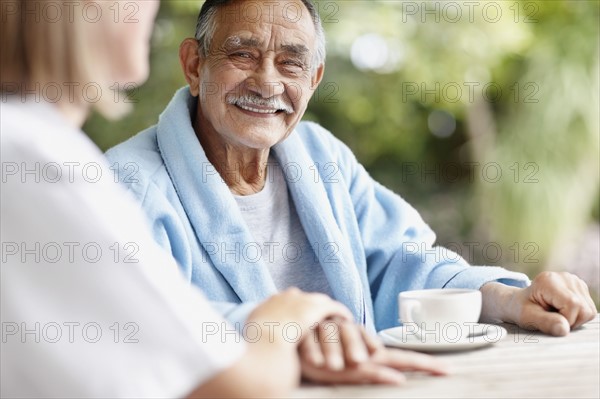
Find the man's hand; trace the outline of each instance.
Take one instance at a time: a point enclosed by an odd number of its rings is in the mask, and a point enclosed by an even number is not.
[[[412,352],[389,349],[385,348],[378,339],[367,334],[363,327],[348,321],[339,319],[335,319],[319,323],[300,344],[299,351],[303,376],[312,381],[322,383],[365,384],[401,384],[405,382],[405,378],[401,371],[422,371],[437,375],[446,374],[446,367],[444,363],[433,357]]]
[[[543,272],[538,275],[527,288],[519,288],[511,287],[498,283],[488,283],[481,288],[483,299],[482,320],[503,321],[513,323],[527,329],[533,329],[557,336],[563,336],[568,334],[570,330],[576,328],[593,319],[596,315],[597,311],[585,282],[573,274],[562,272]]]
[[[448,373],[447,365],[442,361],[431,356],[414,352],[386,348],[382,346],[370,356],[368,360],[358,364],[348,365],[342,370],[334,370],[324,367],[318,367],[301,360],[302,377],[314,382],[330,384],[382,384],[403,385],[406,379],[402,371],[417,371],[424,372],[434,375],[444,375]]]
[[[369,359],[370,355],[381,347],[381,342],[367,334],[363,327],[358,325],[351,321],[334,318],[319,323],[311,327],[310,333],[300,344],[298,349],[301,360],[310,366],[337,371],[342,370],[347,367],[356,365]]]

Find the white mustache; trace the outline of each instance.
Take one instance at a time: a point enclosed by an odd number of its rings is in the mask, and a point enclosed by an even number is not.
[[[252,95],[231,95],[227,96],[226,100],[228,104],[240,106],[260,106],[283,111],[287,114],[293,113],[293,107],[282,99],[273,97],[267,98],[263,98],[258,96]]]

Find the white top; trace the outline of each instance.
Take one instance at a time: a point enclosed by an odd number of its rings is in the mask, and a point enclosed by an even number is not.
[[[307,292],[320,292],[332,296],[330,285],[300,222],[295,206],[289,195],[285,178],[281,167],[274,158],[270,157],[267,166],[267,175],[264,188],[258,193],[245,196],[234,196],[244,219],[250,230],[255,242],[250,244],[255,248],[245,248],[244,255],[252,261],[261,262],[267,267],[275,285],[278,290],[284,290],[289,287],[293,286]]]
[[[0,105],[2,179],[1,188],[1,315],[2,329],[1,352],[1,397],[180,397],[188,394],[200,384],[234,363],[244,351],[243,341],[209,305],[203,295],[184,281],[174,260],[154,243],[139,207],[115,181],[115,177],[98,148],[80,131],[69,127],[52,105],[3,100]]]

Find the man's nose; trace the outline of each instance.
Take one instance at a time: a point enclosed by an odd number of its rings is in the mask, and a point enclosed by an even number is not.
[[[247,79],[247,86],[249,90],[264,98],[268,98],[280,95],[284,93],[285,89],[284,85],[281,80],[281,77],[277,69],[274,65],[273,60],[268,59],[264,59]]]

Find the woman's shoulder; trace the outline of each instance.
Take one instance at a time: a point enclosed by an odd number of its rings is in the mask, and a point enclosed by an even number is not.
[[[19,162],[19,168],[34,173],[54,175],[58,173],[74,173],[75,169],[86,167],[90,168],[102,163],[103,157],[101,152],[93,142],[81,130],[70,125],[67,121],[52,104],[38,102],[13,100],[0,104],[2,117],[0,123],[3,162]]]

